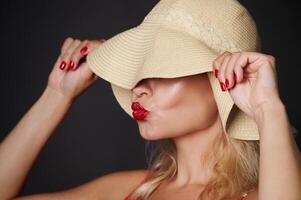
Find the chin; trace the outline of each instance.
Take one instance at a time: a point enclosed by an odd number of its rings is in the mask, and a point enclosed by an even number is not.
[[[162,131],[158,130],[159,129],[152,127],[154,126],[150,126],[150,124],[145,124],[147,123],[143,124],[141,124],[143,123],[139,124],[139,130],[141,137],[145,139],[146,140],[158,140],[168,137],[164,134],[162,134]]]
[[[151,136],[148,135],[140,134],[143,139],[150,141],[156,141],[162,139],[164,138]]]
[[[139,126],[139,130],[140,134],[143,139],[151,141],[154,140],[158,140],[170,138],[176,137],[182,134],[178,133],[174,133],[176,132],[171,133],[166,130],[160,130],[159,128],[151,126],[148,124],[140,124]]]
[[[146,132],[140,131],[140,134],[143,139],[148,140],[159,140],[165,138],[160,134],[158,134],[150,132]]]

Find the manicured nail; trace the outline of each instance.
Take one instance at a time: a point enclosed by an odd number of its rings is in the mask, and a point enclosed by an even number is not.
[[[229,84],[229,80],[227,79],[226,78],[225,83],[226,88],[228,88]]]
[[[67,62],[63,61],[62,62],[60,65],[60,69],[63,70],[65,69],[66,63]]]
[[[214,74],[217,79],[218,76],[218,69],[214,69]]]
[[[233,77],[235,84],[237,80],[237,77],[235,72],[233,72]]]
[[[220,86],[222,91],[225,91],[226,90],[225,86],[223,82],[220,82]]]
[[[72,68],[72,70],[74,70],[78,67],[74,64]]]
[[[85,55],[86,51],[87,53],[88,47],[86,46],[84,47],[80,50],[81,54]]]
[[[71,61],[69,63],[68,69],[73,69],[74,65],[74,63],[75,62]]]

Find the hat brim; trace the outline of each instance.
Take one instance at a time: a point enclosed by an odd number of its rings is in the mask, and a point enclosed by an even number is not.
[[[88,54],[87,61],[92,71],[97,75],[113,84],[126,89],[132,89],[138,82],[144,78],[157,77],[164,77],[169,78],[194,74],[208,71],[212,71],[212,62],[218,55],[218,54],[195,38],[183,32],[169,29],[164,29],[159,26],[149,24],[145,24],[127,30],[116,35],[94,49]]]
[[[94,73],[106,81],[110,82],[112,90],[116,99],[124,111],[133,118],[131,109],[132,97],[132,90],[139,81],[145,78],[159,77],[162,78],[171,78],[192,75],[207,72],[215,98],[225,133],[230,135],[233,138],[245,140],[259,140],[259,135],[257,125],[253,119],[237,108],[228,92],[222,92],[220,88],[220,83],[214,76],[212,72],[213,69],[212,64],[213,60],[218,56],[218,53],[211,49],[198,39],[186,33],[175,30],[162,28],[155,24],[148,24],[146,23],[120,33],[109,39],[101,45],[94,49],[88,54],[87,59],[88,65]],[[297,131],[293,126],[292,128],[293,132]]]

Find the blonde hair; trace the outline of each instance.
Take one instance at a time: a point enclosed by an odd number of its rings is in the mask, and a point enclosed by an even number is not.
[[[223,133],[217,136],[212,144],[212,149],[210,149],[210,156],[214,156],[214,160],[212,174],[204,189],[200,194],[198,199],[207,200],[211,199],[220,200],[233,198],[244,192],[252,189],[258,186],[259,149],[259,141],[251,141],[234,139]],[[133,191],[130,199],[146,200],[164,180],[170,180],[177,174],[177,153],[175,145],[172,139],[166,139],[158,141],[148,141],[145,149],[151,152],[148,161],[148,168],[150,173],[145,181]],[[155,148],[150,145],[153,143],[160,143],[155,145]],[[205,156],[209,159],[209,154]]]

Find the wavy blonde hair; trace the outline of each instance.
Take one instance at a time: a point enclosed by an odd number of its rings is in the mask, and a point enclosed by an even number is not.
[[[207,200],[221,200],[234,198],[243,192],[251,190],[258,186],[259,151],[259,141],[248,140],[240,140],[232,138],[223,133],[217,136],[211,145],[210,153],[204,158],[208,159],[210,156],[214,156],[214,160],[212,174],[204,189],[199,195],[198,199]],[[147,200],[151,194],[155,191],[164,180],[171,180],[177,173],[177,154],[176,147],[172,139],[166,139],[158,141],[147,141],[146,147],[146,151],[149,173],[145,181],[132,192],[131,199]]]

